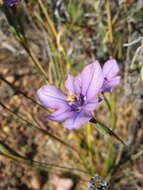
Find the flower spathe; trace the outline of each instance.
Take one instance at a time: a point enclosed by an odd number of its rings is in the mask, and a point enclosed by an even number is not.
[[[53,108],[57,110],[51,114],[47,116],[47,119],[58,122],[64,122],[64,127],[69,129],[72,130],[80,128],[81,126],[87,122],[93,117],[92,115],[92,111],[95,110],[97,105],[102,99],[99,95],[99,93],[106,91],[106,88],[110,88],[116,85],[109,85],[111,84],[113,79],[113,84],[117,73],[117,71],[113,72],[114,73],[109,72],[107,68],[110,67],[106,62],[102,69],[98,61],[96,61],[86,66],[83,70],[79,75],[75,77],[69,74],[66,81],[65,82],[65,86],[67,91],[67,95],[59,89],[52,85],[45,85],[40,88],[37,92],[38,98],[41,104],[46,107],[49,108]],[[114,60],[113,63],[114,65]]]

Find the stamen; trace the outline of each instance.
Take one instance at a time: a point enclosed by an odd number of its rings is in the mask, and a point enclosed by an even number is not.
[[[76,96],[72,91],[67,98],[67,99],[65,100],[70,101],[72,102],[77,101],[75,100]]]

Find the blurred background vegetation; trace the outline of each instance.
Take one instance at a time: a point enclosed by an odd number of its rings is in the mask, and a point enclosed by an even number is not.
[[[143,187],[143,117],[143,50],[143,0],[28,0],[23,1],[15,6],[9,7],[1,2],[0,11],[0,119],[0,190],[68,190],[73,189],[80,190],[84,190],[88,189],[87,184],[89,179],[96,174],[105,178],[111,184],[109,189],[124,190],[141,190]],[[49,111],[42,107],[38,102],[36,98],[36,91],[42,85],[48,83],[64,89],[64,81],[68,73],[77,74],[88,64],[97,59],[103,64],[110,58],[115,58],[118,62],[120,67],[121,83],[111,94],[105,94],[105,101],[101,104],[95,112],[95,117],[113,130],[123,139],[127,146],[125,146],[112,138],[97,131],[92,124],[88,124],[75,131],[70,131],[63,128],[62,124],[43,120]]]

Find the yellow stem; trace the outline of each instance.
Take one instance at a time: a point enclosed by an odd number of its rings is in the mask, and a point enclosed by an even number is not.
[[[54,35],[57,40],[57,32],[54,26],[54,25],[51,20],[45,7],[42,1],[43,0],[38,0],[41,8],[47,20],[47,22],[50,28],[50,30]]]
[[[35,55],[32,51],[31,49],[27,49],[29,50],[27,51],[29,54],[34,63],[35,67],[41,72],[46,82],[48,81],[48,78],[46,73],[41,65]]]
[[[90,125],[93,125],[89,122],[87,125],[87,133],[86,138],[87,136],[86,140],[87,138],[86,142],[87,140],[88,152],[88,156],[90,160],[90,168],[91,174],[94,174],[96,170],[96,169],[93,162],[93,159],[92,155],[93,157],[92,152],[92,144],[91,140],[92,134],[92,126]]]
[[[111,14],[110,5],[110,0],[106,0],[106,4],[105,4],[107,15],[107,20],[109,35],[109,40],[111,44],[113,41],[112,25]]]

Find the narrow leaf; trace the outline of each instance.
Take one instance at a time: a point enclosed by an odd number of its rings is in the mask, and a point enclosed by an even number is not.
[[[41,168],[42,169],[46,169],[53,168],[66,170],[71,171],[75,171],[84,173],[88,173],[87,172],[81,169],[76,168],[72,168],[64,166],[58,165],[53,163],[41,162],[34,160],[28,159],[28,158],[21,155],[14,150],[10,147],[1,141],[0,142],[0,155],[1,155],[8,158],[13,160],[18,161],[22,164],[39,169]]]
[[[127,146],[122,139],[109,128],[104,124],[102,122],[98,121],[94,118],[93,118],[89,121],[91,122],[95,124],[97,124],[93,126],[99,131],[105,135],[108,135],[113,138],[117,140],[123,144],[123,145]]]

